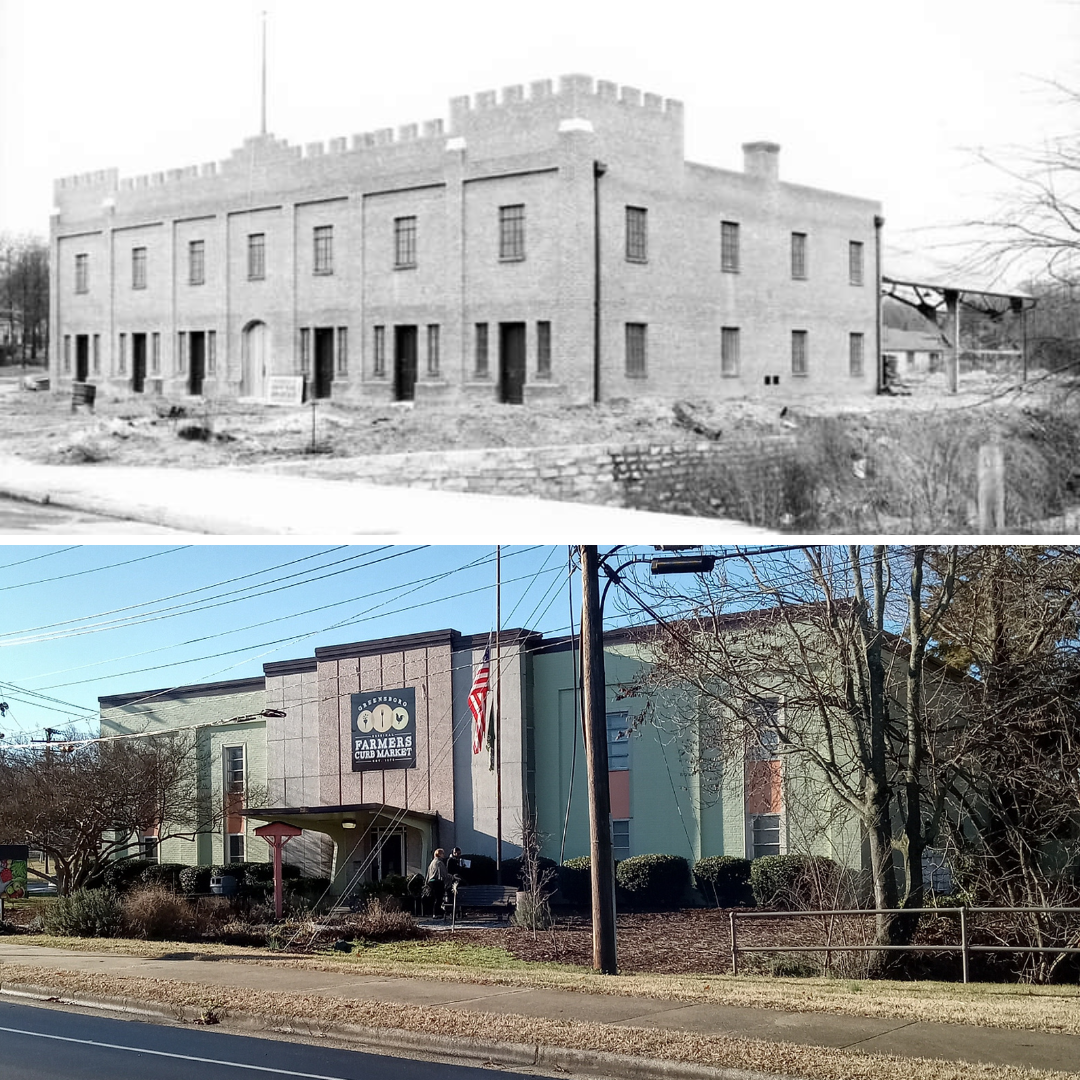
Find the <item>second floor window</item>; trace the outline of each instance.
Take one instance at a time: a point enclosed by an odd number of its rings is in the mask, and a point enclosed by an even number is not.
[[[200,285],[205,283],[205,242],[201,240],[191,240],[189,244],[189,285]]]
[[[864,246],[862,242],[850,241],[849,246],[849,280],[851,285],[860,286],[864,284]]]
[[[517,261],[525,259],[525,205],[518,204],[499,207],[499,259],[506,261]]]
[[[415,216],[394,218],[394,268],[414,268],[417,264],[416,240],[417,236],[417,220]]]
[[[740,228],[738,223],[726,221],[721,223],[721,268],[723,272],[736,273],[740,271]]]
[[[265,278],[265,234],[258,233],[248,235],[248,280],[261,280]]]
[[[333,226],[320,226],[314,228],[314,252],[313,271],[317,274],[333,274]]]
[[[147,285],[147,249],[143,247],[134,247],[132,251],[132,289],[145,289]]]
[[[647,222],[647,209],[638,207],[626,206],[626,261],[643,263],[648,261]]]
[[[807,234],[794,231],[791,235],[791,275],[793,279],[803,280],[807,278]]]
[[[245,789],[244,746],[225,747],[225,781],[227,794],[243,794]]]
[[[82,253],[75,255],[75,293],[84,293],[88,292],[88,280],[89,258],[88,254]]]
[[[607,730],[608,754],[608,765],[609,771],[623,771],[629,769],[629,747],[630,729],[627,712],[610,712],[606,714]]]

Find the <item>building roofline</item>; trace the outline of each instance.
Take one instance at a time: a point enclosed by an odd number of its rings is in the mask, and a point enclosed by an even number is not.
[[[212,696],[261,690],[265,690],[265,678],[261,676],[249,678],[157,689],[113,695],[102,696],[98,698],[99,708],[110,708],[137,703],[172,699],[177,697]]]

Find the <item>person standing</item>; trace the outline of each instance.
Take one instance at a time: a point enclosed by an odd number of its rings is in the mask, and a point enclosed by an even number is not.
[[[441,914],[441,910],[449,877],[444,849],[436,848],[426,874],[426,891],[431,903],[431,913],[433,918],[437,912]]]

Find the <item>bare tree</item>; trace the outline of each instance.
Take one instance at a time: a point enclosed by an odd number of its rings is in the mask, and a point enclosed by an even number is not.
[[[192,838],[220,826],[223,805],[219,792],[216,797],[200,779],[193,738],[185,733],[169,733],[145,739],[106,741],[80,746],[71,743],[50,747],[14,746],[0,751],[0,840],[28,844],[47,853],[56,865],[60,893],[84,886],[107,862],[126,855],[136,837],[156,831],[159,841],[173,837]]]
[[[8,337],[13,343],[19,340],[21,359],[24,365],[28,360],[37,360],[40,354],[47,349],[49,298],[49,251],[47,241],[35,236],[15,236],[5,233],[0,239],[0,318],[8,325]]]

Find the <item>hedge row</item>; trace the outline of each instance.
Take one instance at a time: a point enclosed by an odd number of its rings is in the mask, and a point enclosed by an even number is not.
[[[239,894],[260,900],[269,895],[273,887],[273,864],[268,862],[248,862],[209,866],[194,866],[178,863],[160,863],[139,859],[126,859],[107,864],[88,884],[94,889],[102,889],[121,895],[138,886],[162,886],[180,894],[206,894],[210,892],[210,878],[218,876],[230,876],[236,880]],[[281,868],[288,895],[313,901],[318,899],[329,885],[325,878],[304,878],[297,867],[286,864]]]

